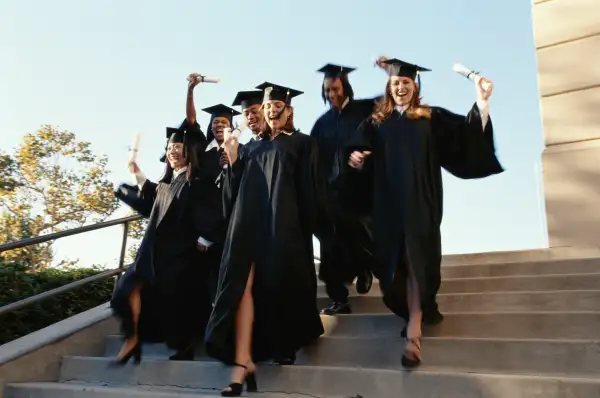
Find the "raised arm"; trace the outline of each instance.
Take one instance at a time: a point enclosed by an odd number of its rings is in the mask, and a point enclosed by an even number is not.
[[[141,215],[147,218],[150,214],[156,197],[157,184],[149,181],[145,175],[140,169],[135,162],[130,162],[129,169],[136,181],[136,185],[121,184],[115,193],[115,196]]]
[[[493,86],[486,92],[482,87],[483,79],[476,84],[477,96],[476,102],[466,116],[458,115],[442,108],[432,108],[432,132],[436,141],[436,147],[442,167],[455,176],[464,179],[481,178],[500,173],[504,171],[496,155],[493,132],[493,126],[489,111],[489,100]]]

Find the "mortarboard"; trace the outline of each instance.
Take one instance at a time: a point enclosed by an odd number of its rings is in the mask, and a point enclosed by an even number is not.
[[[325,78],[339,77],[346,76],[353,71],[357,69],[333,64],[327,64],[317,71],[323,73]]]
[[[205,112],[211,114],[211,120],[217,117],[225,117],[231,122],[234,116],[240,115],[240,112],[223,104],[218,104],[213,106],[202,109]]]
[[[187,146],[188,145],[206,145],[206,139],[204,135],[201,130],[197,129],[189,129],[181,127],[180,128],[166,127],[166,131],[167,145],[165,148],[165,153],[160,159],[161,162],[166,162],[166,150],[169,143],[182,143]]]
[[[389,76],[396,76],[409,77],[413,79],[413,80],[417,78],[420,72],[427,72],[432,70],[417,65],[405,62],[395,58],[384,61],[383,63],[389,65],[388,72]]]
[[[231,106],[241,106],[242,110],[256,104],[262,104],[263,98],[263,92],[259,90],[254,90],[250,91],[242,91],[238,92]]]
[[[240,112],[223,104],[218,104],[213,106],[202,109],[205,112],[209,113],[211,116],[207,132],[207,138],[209,142],[214,139],[214,135],[212,131],[212,123],[215,118],[219,117],[223,117],[228,119],[231,125],[234,116],[240,115]]]
[[[263,102],[271,100],[282,101],[289,105],[291,104],[291,99],[304,93],[294,89],[279,85],[268,82],[265,82],[255,87],[258,89],[263,90],[264,95],[263,98]]]

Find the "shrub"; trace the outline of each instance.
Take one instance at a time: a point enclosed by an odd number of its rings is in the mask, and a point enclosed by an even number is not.
[[[114,284],[114,278],[89,283],[72,291],[66,292],[16,311],[0,316],[0,345],[33,332],[104,303],[110,299]],[[25,266],[19,264],[5,263],[0,262],[0,307],[96,274],[102,270],[95,268],[59,269],[48,268],[33,273]]]

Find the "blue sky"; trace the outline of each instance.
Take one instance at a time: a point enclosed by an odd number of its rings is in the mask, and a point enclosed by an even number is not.
[[[0,149],[7,151],[18,144],[24,133],[35,131],[41,124],[51,124],[75,132],[80,139],[92,141],[95,151],[109,155],[114,184],[131,180],[126,170],[127,148],[135,131],[142,133],[139,165],[153,179],[161,175],[162,167],[158,160],[164,147],[165,126],[176,126],[185,116],[186,76],[193,71],[222,78],[221,84],[205,84],[196,89],[197,110],[218,103],[230,104],[238,90],[250,89],[265,80],[302,90],[306,93],[294,100],[296,126],[307,133],[318,116],[326,109],[320,97],[321,76],[314,71],[329,61],[359,68],[350,77],[357,97],[374,96],[383,90],[386,75],[371,65],[373,57],[382,54],[420,64],[433,70],[422,77],[424,101],[465,114],[475,100],[474,85],[450,70],[456,61],[481,71],[496,84],[491,106],[497,150],[507,172],[484,180],[462,181],[445,174],[445,212],[442,230],[444,254],[547,247],[547,240],[541,188],[540,159],[543,148],[535,58],[529,1],[511,0],[482,2],[473,0],[369,1],[288,1],[258,0],[246,3],[230,0],[208,2],[188,1],[111,1],[54,0],[50,2],[0,0],[0,47],[3,56],[0,65]],[[120,230],[114,228],[57,242],[58,255],[96,263],[111,263],[119,254]],[[208,115],[198,112],[201,125],[206,126]]]

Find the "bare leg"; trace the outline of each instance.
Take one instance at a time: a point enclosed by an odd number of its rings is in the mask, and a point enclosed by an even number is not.
[[[129,298],[129,304],[131,309],[134,332],[132,336],[126,340],[121,350],[118,355],[119,360],[120,359],[135,347],[139,341],[138,336],[138,328],[139,318],[141,310],[141,285],[134,288]]]
[[[244,292],[236,315],[235,326],[236,330],[235,337],[236,350],[235,359],[236,363],[247,367],[246,369],[239,366],[233,366],[231,381],[234,383],[242,383],[246,375],[254,372],[256,368],[252,360],[251,350],[252,342],[252,334],[254,318],[254,303],[252,294],[252,290],[254,278],[254,264],[252,264]],[[223,391],[231,391],[231,387],[227,387]]]
[[[422,321],[423,314],[420,299],[420,290],[412,269],[412,265],[408,261],[407,288],[407,301],[409,313],[409,318],[407,326],[407,341],[404,355],[411,360],[416,361],[420,361],[421,357],[421,353]]]

